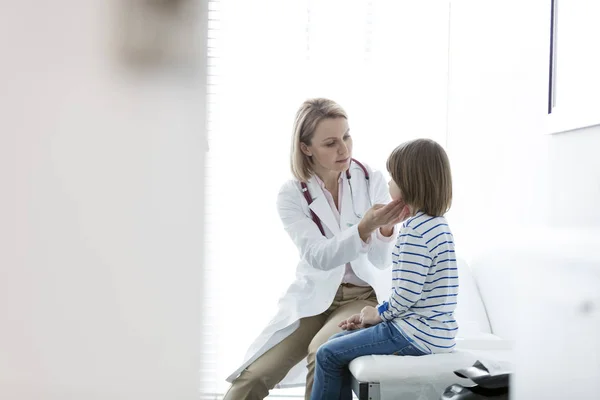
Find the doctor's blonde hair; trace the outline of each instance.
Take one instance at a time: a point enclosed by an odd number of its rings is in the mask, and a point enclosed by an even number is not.
[[[307,99],[297,111],[294,124],[291,151],[291,169],[292,173],[296,179],[302,182],[307,182],[314,174],[312,158],[303,153],[301,149],[301,142],[310,147],[316,128],[322,120],[330,118],[343,118],[347,119],[347,115],[343,108],[332,100],[321,98]]]
[[[450,209],[452,201],[452,178],[449,160],[445,151],[441,145],[431,139],[416,139],[402,144],[393,151],[387,161],[387,169],[402,194],[404,202],[418,210],[432,216],[442,216]]]

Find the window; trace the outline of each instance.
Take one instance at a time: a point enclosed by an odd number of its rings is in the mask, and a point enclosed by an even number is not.
[[[289,151],[294,115],[301,102],[310,97],[329,97],[346,108],[354,141],[354,157],[384,171],[387,157],[393,148],[403,141],[418,137],[429,137],[444,144],[446,135],[449,1],[422,2],[387,0],[254,0],[209,1],[209,151],[207,159],[206,291],[207,317],[203,339],[204,363],[201,373],[204,392],[217,399],[227,390],[226,376],[239,366],[248,347],[274,315],[279,297],[294,279],[298,253],[279,221],[275,205],[278,189],[292,175],[289,171]]]

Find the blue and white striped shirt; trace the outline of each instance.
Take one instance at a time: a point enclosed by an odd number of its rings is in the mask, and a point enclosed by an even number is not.
[[[400,232],[393,252],[392,287],[390,299],[378,307],[381,318],[385,321],[392,321],[411,340],[419,347],[430,353],[441,353],[453,351],[458,326],[453,315],[457,303],[458,285],[458,272],[453,237],[445,217],[434,217],[420,212],[404,223]]]

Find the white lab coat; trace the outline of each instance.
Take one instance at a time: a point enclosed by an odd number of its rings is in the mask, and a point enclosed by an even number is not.
[[[381,172],[368,170],[370,175],[369,192],[363,170],[353,162],[350,168],[353,199],[345,173],[343,173],[343,192],[339,225],[320,186],[314,177],[306,184],[313,199],[309,208],[298,181],[292,180],[285,183],[280,190],[277,201],[277,208],[285,229],[299,250],[301,259],[297,265],[296,278],[280,300],[277,314],[250,347],[246,355],[244,363],[226,379],[231,382],[250,364],[297,329],[301,318],[317,315],[327,310],[332,303],[344,275],[346,262],[351,262],[354,273],[374,288],[380,302],[388,299],[391,286],[391,253],[394,242],[385,242],[378,239],[374,232],[368,245],[364,248],[357,229],[359,220],[353,211],[352,200],[357,213],[361,216],[370,208],[369,196],[373,204],[387,204],[390,200],[387,185]],[[306,360],[291,369],[278,387],[288,387],[304,385],[306,376]],[[320,217],[327,239],[323,236],[311,217],[310,208]]]

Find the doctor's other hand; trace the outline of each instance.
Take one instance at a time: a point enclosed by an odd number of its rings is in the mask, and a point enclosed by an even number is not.
[[[373,205],[365,214],[358,225],[359,234],[363,242],[367,242],[371,234],[377,229],[381,227],[389,226],[393,227],[396,223],[400,222],[400,217],[404,215],[403,211],[406,206],[402,200],[398,199],[392,201],[386,205],[378,204]]]

